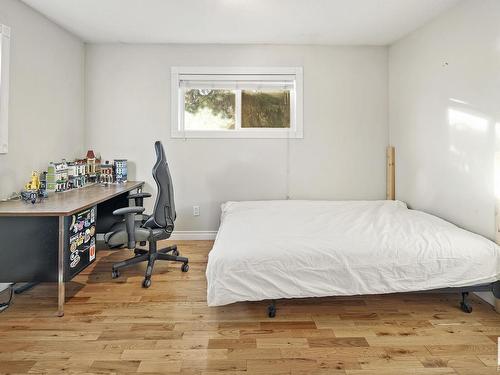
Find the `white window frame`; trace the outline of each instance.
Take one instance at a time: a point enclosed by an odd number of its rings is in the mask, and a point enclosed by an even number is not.
[[[303,138],[303,67],[171,67],[171,138]],[[235,76],[236,81],[239,75],[248,79],[249,76],[281,76],[293,79],[294,87],[290,96],[290,128],[241,128],[241,96],[236,94],[236,129],[206,130],[184,130],[184,96],[180,95],[181,91],[180,83],[182,78],[186,77],[209,80],[211,76],[223,76],[221,75]]]
[[[4,154],[8,153],[8,126],[9,94],[9,82],[10,48],[10,37],[11,31],[10,27],[0,24],[0,46],[1,50],[0,67],[0,154]]]

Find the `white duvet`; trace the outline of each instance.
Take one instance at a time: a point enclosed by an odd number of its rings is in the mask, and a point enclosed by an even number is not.
[[[222,205],[221,225],[208,262],[206,273],[208,284],[207,297],[208,305],[215,306],[241,301],[252,301],[269,299],[388,293],[424,290],[480,284],[500,279],[500,248],[492,242],[429,214],[408,209],[404,203],[395,201],[279,201],[229,202]]]

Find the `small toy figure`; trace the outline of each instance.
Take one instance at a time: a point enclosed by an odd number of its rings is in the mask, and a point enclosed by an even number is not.
[[[127,173],[128,175],[127,166],[127,160],[125,159],[115,159],[114,162],[115,175],[115,179],[117,183],[122,183],[127,181]]]
[[[108,162],[110,161],[105,161],[105,163],[100,165],[100,169],[99,182],[105,184],[112,183],[113,181],[113,165]]]
[[[31,177],[31,181],[26,184],[24,189],[21,193],[21,198],[26,201],[30,201],[33,204],[35,204],[38,198],[42,199],[47,197],[48,195],[45,188],[46,184],[45,181],[41,182],[38,172],[33,171]]]
[[[87,154],[86,155],[86,173],[90,182],[96,182],[97,180],[97,170],[96,163],[97,159],[93,150],[88,150]]]
[[[73,163],[75,164],[76,172],[76,176],[80,177],[82,184],[82,186],[86,184],[86,163],[85,159],[78,159]]]
[[[38,172],[34,171],[33,170],[31,177],[31,181],[26,184],[25,187],[26,190],[38,190],[40,187],[40,181]]]
[[[101,161],[100,157],[96,157],[96,156],[93,150],[88,150],[87,152],[85,162],[86,160],[86,169],[85,173],[87,178],[87,182],[94,183],[99,182],[99,176],[101,172]]]
[[[84,187],[84,176],[80,174],[81,168],[77,161],[72,163],[68,163],[68,181],[69,189]]]
[[[68,189],[68,165],[64,159],[61,163],[52,163],[54,162],[49,163],[47,174],[47,189],[51,191],[61,192]]]

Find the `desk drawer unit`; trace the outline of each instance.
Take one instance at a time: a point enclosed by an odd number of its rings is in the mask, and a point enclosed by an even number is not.
[[[58,217],[0,217],[0,282],[56,282],[58,278]],[[90,208],[64,218],[65,233],[64,244],[64,281],[69,281],[94,261],[96,252],[96,235],[97,205]]]
[[[32,282],[57,281],[58,263],[58,217],[0,217],[0,282]]]

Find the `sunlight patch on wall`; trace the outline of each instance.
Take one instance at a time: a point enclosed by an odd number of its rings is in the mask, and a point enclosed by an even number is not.
[[[500,201],[500,153],[498,150],[495,154],[495,178],[494,182],[495,190],[495,198]]]
[[[473,130],[481,132],[487,132],[489,123],[488,120],[482,117],[453,108],[449,108],[448,113],[449,125],[453,127],[457,130]]]
[[[449,98],[450,101],[456,103],[465,105],[469,105],[470,104],[465,101],[459,99],[453,98]]]

